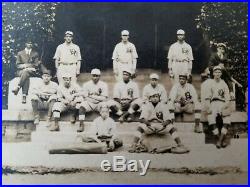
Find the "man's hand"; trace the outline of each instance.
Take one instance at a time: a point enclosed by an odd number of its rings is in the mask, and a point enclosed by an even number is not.
[[[80,74],[80,69],[77,69],[76,72],[76,76],[79,76]]]
[[[230,92],[230,98],[231,100],[235,100],[235,96],[233,92]]]
[[[169,71],[169,76],[172,77],[174,76],[172,68],[170,68]]]
[[[68,105],[69,103],[69,101],[65,99],[61,102],[63,102],[63,104]]]

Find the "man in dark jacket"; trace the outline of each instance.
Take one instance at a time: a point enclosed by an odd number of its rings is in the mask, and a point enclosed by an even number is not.
[[[28,40],[25,44],[25,49],[19,52],[18,51],[16,63],[17,65],[17,74],[20,78],[18,85],[16,88],[11,91],[13,92],[16,96],[21,88],[22,88],[22,95],[23,95],[22,99],[22,103],[25,104],[26,102],[26,97],[28,94],[30,82],[30,77],[38,75],[39,71],[40,62],[39,58],[39,54],[33,48],[33,44],[31,40]]]

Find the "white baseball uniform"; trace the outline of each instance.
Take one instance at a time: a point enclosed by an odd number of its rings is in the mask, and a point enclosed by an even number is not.
[[[206,98],[208,101],[209,99],[211,103],[210,108],[210,112],[211,110],[212,114],[208,115],[208,121],[210,125],[215,124],[216,124],[216,118],[218,114],[222,115],[223,121],[223,123],[230,124],[230,110],[229,106],[230,98],[229,89],[227,85],[224,80],[220,79],[218,82],[213,79],[212,80],[208,82],[210,83],[208,86],[208,93]]]
[[[143,95],[142,93],[143,99],[143,101],[144,103],[149,101],[149,97],[151,93],[158,93],[160,96],[161,102],[167,103],[168,102],[168,98],[166,90],[162,84],[157,84],[155,88],[153,88],[151,84],[147,84],[143,89]]]
[[[113,66],[114,72],[118,72],[118,76],[116,78],[117,81],[122,81],[123,70],[128,70],[132,72],[133,73],[135,73],[136,67],[136,60],[138,57],[138,56],[135,45],[130,42],[125,43],[121,42],[115,46],[112,57],[113,61]]]
[[[81,104],[86,110],[86,112],[93,111],[99,111],[99,109],[102,104],[102,103],[106,101],[108,97],[108,85],[104,82],[99,80],[96,84],[91,80],[83,84],[84,100]]]
[[[57,48],[54,57],[53,57],[54,59],[59,61],[58,67],[57,70],[57,75],[59,84],[62,84],[63,82],[62,76],[67,72],[68,74],[69,72],[72,77],[72,82],[75,83],[76,83],[76,79],[77,69],[80,69],[78,62],[81,61],[81,55],[79,46],[75,45],[77,44],[69,43],[71,44],[62,43],[64,44],[60,44]]]
[[[183,43],[179,43],[177,40],[177,42],[171,45],[168,52],[168,56],[167,58],[169,59],[168,66],[169,69],[172,69],[175,81],[178,82],[180,73],[184,73],[191,74],[192,67],[193,55],[191,46],[184,41]]]

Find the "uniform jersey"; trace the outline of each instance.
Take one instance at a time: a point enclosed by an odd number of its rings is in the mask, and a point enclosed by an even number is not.
[[[167,94],[166,90],[163,85],[159,84],[157,84],[157,85],[154,89],[151,84],[147,84],[143,89],[143,101],[146,102],[144,101],[149,101],[149,97],[151,93],[158,93],[160,96],[161,101],[163,102],[167,102],[168,100]]]
[[[156,120],[160,122],[167,121],[167,120],[171,120],[171,117],[168,109],[167,108],[166,104],[164,104],[161,102],[160,102],[155,106],[150,102],[148,102],[143,108],[142,106],[142,111],[140,117],[140,119],[144,119],[149,121]]]
[[[173,59],[173,61],[178,61],[176,62],[180,61],[180,62],[184,60],[192,61],[193,59],[193,55],[191,46],[185,42],[181,43],[177,42],[173,44],[172,44],[169,49],[168,55],[168,59]]]
[[[132,60],[139,57],[138,56],[135,46],[132,43],[128,42],[126,44],[122,42],[121,42],[119,43],[115,46],[115,48],[113,52],[112,59],[115,60],[116,60],[121,63],[132,63]]]
[[[183,86],[182,87],[180,83],[176,83],[173,87],[170,92],[170,98],[171,102],[175,102],[186,101],[191,101],[195,103],[199,102],[198,101],[198,97],[195,89],[192,84],[187,83]]]
[[[58,46],[55,53],[54,58],[55,59],[63,63],[76,63],[81,60],[81,56],[80,49],[77,45],[72,43],[68,45],[69,44],[63,43]]]
[[[121,81],[117,83],[116,83],[114,87],[113,96],[113,98],[124,99],[131,99],[129,100],[139,98],[139,90],[138,86],[135,82],[131,81],[130,81],[127,83],[123,82],[125,81]]]
[[[49,84],[45,84],[42,79],[34,88],[32,91],[32,94],[36,95],[40,97],[40,99],[47,100],[49,100],[50,96],[55,95],[56,95],[58,87],[58,84],[54,82],[50,81]]]
[[[60,100],[61,99],[65,99],[71,101],[73,101],[72,94],[81,92],[81,88],[78,85],[74,84],[72,85],[68,88],[66,88],[66,87],[62,85],[58,87],[57,95],[59,102]]]
[[[228,102],[230,100],[229,89],[227,85],[224,80],[220,79],[220,81],[218,81],[218,82],[213,79],[209,82],[210,84],[208,86],[209,90],[208,88],[208,93],[206,99],[210,99],[210,101],[218,100]]]
[[[98,135],[111,135],[115,136],[116,134],[116,125],[113,119],[109,117],[106,119],[105,120],[100,116],[101,117],[97,117],[93,122],[91,126],[91,133]]]
[[[105,82],[101,81],[98,81],[96,85],[92,80],[89,81],[83,84],[83,88],[84,94],[86,98],[87,101],[94,103],[98,103],[101,101],[96,100],[93,98],[91,98],[91,95],[102,96],[106,97],[107,99],[108,95],[108,86]]]

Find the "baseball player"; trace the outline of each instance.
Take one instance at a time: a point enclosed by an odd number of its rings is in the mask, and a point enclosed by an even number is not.
[[[122,140],[117,136],[116,124],[115,123],[113,119],[109,117],[109,106],[103,103],[100,106],[100,116],[96,118],[93,122],[91,126],[90,135],[86,136],[87,137],[86,139],[84,135],[83,137],[83,141],[86,142],[96,142],[100,143],[102,142],[106,142],[107,144],[108,151],[113,151],[117,148],[122,146],[123,144]]]
[[[230,124],[230,112],[231,114],[230,105],[230,100],[229,89],[227,85],[224,80],[221,79],[222,73],[222,68],[219,66],[215,66],[213,69],[213,73],[214,79],[212,79],[209,83],[211,84],[207,86],[209,87],[209,91],[207,94],[205,102],[206,102],[207,109],[209,116],[208,114],[208,118],[209,126],[210,124],[213,128],[213,133],[218,139],[216,146],[218,148],[225,147],[227,146],[227,142],[225,141],[225,137],[227,133],[228,129],[228,127]],[[223,120],[223,126],[220,132],[216,124],[216,121],[217,117],[221,117]]]
[[[222,69],[222,74],[221,78],[225,81],[229,88],[230,94],[231,99],[234,99],[234,93],[233,86],[231,78],[232,77],[230,73],[229,72],[229,66],[230,61],[227,56],[226,51],[227,48],[225,44],[224,43],[221,43],[217,44],[217,52],[212,54],[209,60],[209,64],[208,67],[210,74],[211,77],[213,77],[213,69],[214,67],[219,65]]]
[[[109,108],[119,116],[121,116],[119,119],[120,122],[124,122],[125,120],[130,121],[132,121],[134,117],[133,114],[137,111],[138,111],[142,103],[142,101],[139,97],[139,90],[138,86],[135,82],[131,80],[131,75],[132,75],[131,71],[127,70],[123,70],[123,81],[117,82],[114,87],[113,94],[113,96],[114,100],[110,102],[109,106],[111,107]]]
[[[101,81],[100,80],[101,73],[99,69],[92,69],[91,74],[93,79],[87,82],[83,85],[84,100],[81,104],[81,107],[83,107],[83,114],[85,117],[86,112],[95,111],[99,111],[100,107],[100,106],[103,102],[107,101],[108,95],[108,86],[105,82]],[[82,126],[80,126],[78,130],[78,132],[82,132],[84,127]]]
[[[43,73],[42,77],[42,81],[38,83],[32,92],[31,100],[34,116],[34,124],[37,125],[38,125],[40,120],[39,118],[39,114],[38,110],[41,109],[48,109],[48,122],[50,122],[52,115],[52,108],[55,102],[56,102],[58,85],[57,83],[51,81],[51,71],[49,70],[44,70]]]
[[[187,43],[185,41],[185,34],[184,30],[181,30],[181,29],[177,31],[177,42],[176,42],[170,46],[168,53],[168,67],[170,76],[173,80],[174,77],[175,82],[178,82],[178,80],[180,73],[184,72],[188,74],[189,78],[191,75],[192,67],[193,55],[191,46]]]
[[[57,93],[57,101],[54,105],[52,109],[53,112],[54,122],[50,127],[50,131],[59,131],[59,124],[60,114],[65,111],[71,110],[75,113],[78,108],[79,112],[79,116],[80,126],[83,124],[84,116],[83,109],[80,104],[83,102],[83,96],[82,98],[83,93],[80,87],[76,84],[72,84],[72,77],[69,73],[65,73],[62,77],[64,82],[63,85],[59,85]],[[72,120],[71,122],[73,123],[76,121]]]
[[[132,73],[134,75],[136,70],[137,60],[138,56],[135,45],[130,42],[129,41],[129,33],[127,30],[123,30],[121,33],[121,35],[122,41],[115,46],[112,57],[113,61],[113,70],[117,81],[122,81],[123,74],[122,70],[126,69]]]
[[[151,73],[153,74],[150,74],[150,83],[146,85],[143,89],[143,103],[147,103],[149,101],[149,97],[152,92],[156,92],[159,93],[161,100],[161,102],[167,103],[168,102],[168,98],[166,90],[162,84],[159,84],[159,75],[155,73]]]
[[[195,113],[195,127],[194,132],[199,133],[201,133],[200,124],[201,108],[196,91],[192,84],[188,83],[187,82],[187,74],[180,74],[179,77],[179,83],[176,83],[172,88],[170,92],[170,106],[173,106],[174,112],[177,113]],[[174,116],[172,112],[172,117]]]
[[[62,77],[67,71],[72,77],[72,82],[75,83],[76,83],[76,75],[77,77],[80,73],[81,61],[81,55],[79,46],[78,46],[72,42],[73,38],[73,32],[71,31],[66,31],[65,34],[65,38],[64,36],[65,41],[64,43],[59,45],[56,50],[54,57],[55,61],[55,65],[57,70],[57,76],[59,84],[62,84],[63,82]]]
[[[170,134],[173,138],[177,144],[177,147],[174,149],[180,149],[185,150],[182,152],[186,152],[190,151],[186,148],[185,148],[181,141],[176,128],[173,124],[171,120],[171,116],[170,115],[169,110],[166,109],[167,105],[162,102],[160,102],[160,96],[158,92],[152,91],[149,96],[149,101],[143,108],[142,106],[142,111],[140,117],[140,121],[142,124],[138,126],[137,130],[139,135],[135,137],[133,146],[137,144],[140,141],[142,134],[150,135],[153,134],[163,134],[170,133]]]

